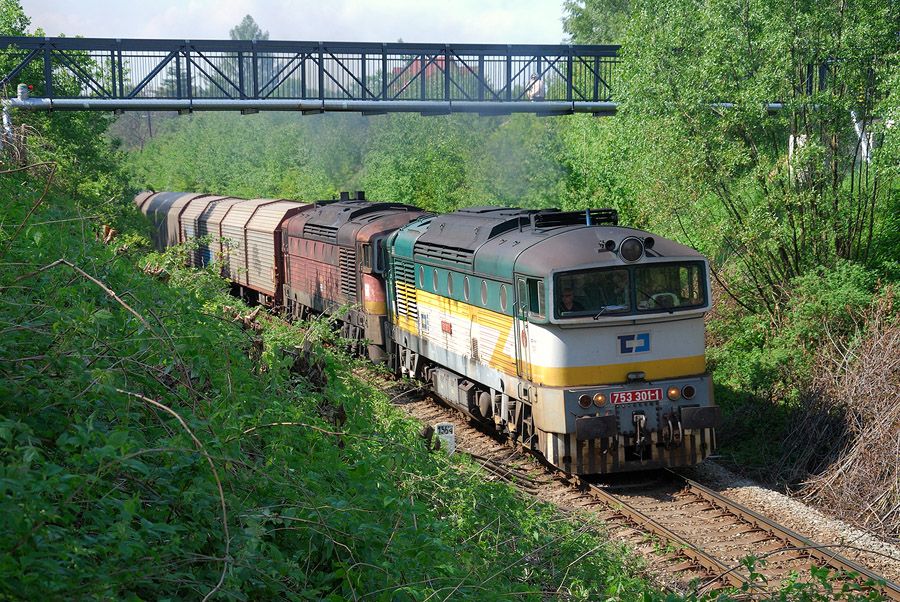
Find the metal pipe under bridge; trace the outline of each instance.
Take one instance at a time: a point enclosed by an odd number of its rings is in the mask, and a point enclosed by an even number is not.
[[[390,112],[415,112],[430,115],[457,113],[504,114],[516,112],[555,115],[577,113],[612,114],[616,109],[615,96],[620,80],[619,46],[595,45],[505,45],[192,40],[0,37],[0,88],[5,106],[35,110],[164,111],[237,110],[246,113],[268,110],[314,112],[336,111],[378,114]],[[529,86],[538,79],[543,87],[543,98],[529,99]],[[22,83],[33,87],[15,94],[16,85]]]

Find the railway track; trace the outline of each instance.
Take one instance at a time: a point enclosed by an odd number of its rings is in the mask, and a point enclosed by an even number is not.
[[[718,578],[738,588],[748,583],[752,590],[763,593],[791,578],[807,582],[811,580],[810,567],[828,567],[839,575],[835,585],[880,590],[890,600],[900,600],[900,588],[859,564],[837,553],[833,548],[820,545],[784,526],[700,484],[674,472],[669,472],[666,478],[646,488],[619,492],[614,488],[571,477],[573,484],[585,488],[626,519],[677,547],[679,554],[717,574]],[[749,556],[757,558],[752,565],[744,564]]]
[[[749,597],[759,597],[776,590],[786,579],[812,583],[811,567],[826,567],[838,577],[833,586],[880,590],[887,599],[900,601],[900,586],[881,577],[860,564],[841,555],[832,547],[819,545],[809,539],[685,476],[669,471],[600,478],[583,478],[562,473],[521,449],[508,446],[473,425],[456,410],[424,400],[420,394],[399,403],[413,416],[426,423],[449,421],[456,425],[457,451],[465,453],[484,468],[491,478],[513,484],[527,493],[555,504],[565,512],[584,510],[594,513],[606,522],[606,527],[612,537],[626,542],[647,559],[649,570],[660,585],[674,591],[703,593],[730,587],[745,588]]]

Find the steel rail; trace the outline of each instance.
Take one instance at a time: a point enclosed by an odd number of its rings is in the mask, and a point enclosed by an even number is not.
[[[721,579],[726,580],[730,585],[740,588],[746,586],[758,593],[765,593],[765,589],[752,582],[740,571],[740,567],[731,566],[727,565],[700,547],[691,543],[626,502],[619,498],[590,483],[576,478],[575,483],[587,487],[590,494],[599,499],[613,510],[679,548],[679,552],[699,565],[703,568],[716,574],[715,578],[708,583]]]
[[[900,585],[874,573],[861,565],[835,552],[828,552],[825,547],[773,521],[751,509],[673,471],[670,471],[681,479],[703,499],[725,511],[729,512],[789,543],[796,548],[812,556],[826,565],[848,572],[854,573],[879,584],[879,588],[892,600],[900,601]]]
[[[544,458],[526,446],[508,439],[506,444],[534,459],[550,474],[554,474],[571,485],[587,489],[587,493],[617,513],[653,534],[666,540],[678,548],[678,552],[704,569],[715,574],[714,578],[705,583],[698,591],[706,590],[713,582],[723,580],[735,587],[741,588],[746,586],[756,594],[770,593],[765,586],[751,581],[742,566],[726,564],[699,546],[693,544],[620,498],[585,480],[548,463]],[[900,586],[854,562],[838,554],[825,551],[825,547],[690,479],[669,468],[665,470],[686,484],[701,499],[788,543],[793,547],[820,561],[825,565],[858,575],[874,583],[871,587],[880,590],[891,600],[900,602]],[[454,408],[445,405],[448,411],[466,416]],[[497,476],[496,472],[479,461],[484,468]],[[494,438],[492,434],[481,431],[488,436]],[[791,551],[790,547],[779,551]],[[463,453],[472,454],[460,448]]]
[[[739,588],[746,586],[756,593],[765,593],[765,589],[741,576],[740,567],[728,566],[698,546],[692,544],[631,505],[576,475],[566,472],[551,464],[529,447],[510,438],[500,442],[494,434],[485,431],[477,425],[468,425],[499,444],[508,446],[530,458],[547,473],[555,476],[569,485],[581,489],[586,489],[588,494],[608,507],[614,512],[667,541],[677,547],[679,553],[703,569],[715,575],[703,587],[704,589],[714,582],[724,579],[729,585]],[[458,445],[456,453],[463,453],[471,457],[489,473],[498,476],[495,470],[480,460],[485,457],[474,454]],[[437,405],[454,415],[466,418],[468,423],[468,417],[458,409],[438,400]]]
[[[746,586],[755,593],[763,594],[767,591],[758,584],[752,582],[742,573],[741,568],[727,565],[707,552],[702,548],[689,542],[626,502],[575,475],[562,471],[557,467],[550,464],[541,456],[526,446],[507,438],[505,444],[531,458],[548,473],[556,476],[571,486],[579,488],[586,488],[588,494],[610,508],[614,512],[676,546],[678,553],[713,575],[699,590],[705,589],[717,581],[725,580],[731,586],[741,588]],[[456,453],[462,453],[472,458],[488,472],[515,486],[523,485],[513,482],[504,475],[499,475],[496,468],[488,465],[488,459],[458,447]],[[458,409],[439,403],[449,412],[465,417]],[[474,425],[469,425],[495,441],[496,437]],[[536,480],[529,478],[532,487],[538,485]]]

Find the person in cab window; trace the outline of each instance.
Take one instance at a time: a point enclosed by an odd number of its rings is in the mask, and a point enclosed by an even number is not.
[[[583,305],[578,301],[575,298],[574,290],[570,288],[565,288],[562,292],[560,303],[560,313],[585,311]]]
[[[532,73],[530,77],[530,83],[526,89],[526,94],[529,99],[533,101],[539,101],[544,100],[545,95],[543,82],[536,73]]]

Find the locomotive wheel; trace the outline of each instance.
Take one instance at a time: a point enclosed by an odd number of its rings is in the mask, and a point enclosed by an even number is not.
[[[492,402],[490,394],[486,392],[481,392],[478,397],[478,407],[480,415],[482,419],[488,419],[492,414]]]

